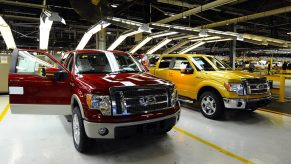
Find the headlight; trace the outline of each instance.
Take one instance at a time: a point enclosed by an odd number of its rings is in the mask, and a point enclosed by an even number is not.
[[[178,93],[176,88],[174,85],[173,90],[171,96],[171,106],[175,106],[178,100]]]
[[[108,96],[103,96],[91,94],[87,94],[86,97],[86,101],[89,108],[90,109],[99,110],[103,115],[107,115],[107,116],[111,115],[111,104],[110,97]]]
[[[224,85],[227,90],[227,91],[231,92],[235,92],[239,95],[245,95],[245,90],[244,86],[240,83],[225,83]]]

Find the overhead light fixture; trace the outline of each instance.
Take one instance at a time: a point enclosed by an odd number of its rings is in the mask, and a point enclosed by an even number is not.
[[[189,46],[178,52],[180,54],[184,54],[202,45],[206,43],[204,42],[203,42],[199,41],[201,42],[196,42],[196,43],[190,46]]]
[[[167,44],[173,40],[171,39],[165,38],[167,39],[165,39],[160,42],[155,46],[151,48],[151,49],[146,52],[146,54],[152,54],[162,47],[166,45]]]
[[[0,31],[6,45],[7,49],[15,49],[16,47],[15,41],[12,34],[10,27],[0,15]]]
[[[134,53],[143,46],[151,40],[152,40],[152,37],[146,37],[145,39],[140,42],[135,46],[131,49],[128,51],[133,54]]]
[[[50,34],[51,27],[54,21],[56,22],[60,22],[64,24],[66,24],[65,20],[61,17],[59,15],[57,12],[54,12],[46,10],[45,11],[41,13],[40,20],[40,24],[39,28],[40,32],[39,39],[39,48],[42,49],[48,49],[49,36]]]
[[[105,28],[111,24],[105,21],[101,21],[99,22],[93,26],[86,32],[85,33],[82,38],[77,47],[76,46],[76,50],[80,50],[84,49],[84,48],[92,36],[93,35],[98,32],[102,29]]]
[[[120,5],[118,4],[111,4],[110,6],[113,8],[116,8]]]
[[[173,35],[178,34],[178,32],[172,31],[168,32],[162,33],[156,35],[152,35],[153,38],[159,38],[160,37]]]
[[[127,37],[143,32],[151,33],[151,28],[149,28],[149,25],[145,24],[143,24],[143,25],[139,27],[137,31],[130,31],[121,35],[109,46],[107,50],[113,50],[124,41]]]
[[[151,34],[151,35],[147,37],[143,40],[140,42],[135,46],[129,50],[130,53],[134,53],[143,46],[147,43],[154,38],[158,38],[160,37],[173,35],[178,34],[178,32],[172,31],[169,32],[169,31],[164,32],[166,31],[162,32],[160,32],[155,34]]]
[[[239,34],[236,39],[240,41],[244,41],[244,38],[242,34]]]
[[[208,31],[206,29],[202,29],[201,31],[200,29],[199,36],[204,37],[210,36],[208,35]]]
[[[136,34],[141,32],[139,31],[132,31],[130,32],[129,32],[125,34],[120,35],[109,47],[107,50],[113,50],[119,45],[129,36],[135,35]]]
[[[217,36],[213,36],[211,37],[204,37],[190,40],[191,42],[204,41],[217,39],[221,39],[221,37]]]
[[[228,39],[223,39],[215,40],[211,40],[204,42],[207,43],[220,42],[233,40],[234,39],[226,38]]]
[[[261,44],[262,45],[268,46],[266,45],[268,45],[268,41],[265,39],[264,39]]]

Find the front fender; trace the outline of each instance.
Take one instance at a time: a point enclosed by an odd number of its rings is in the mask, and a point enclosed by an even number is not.
[[[198,95],[200,91],[203,87],[211,87],[218,91],[222,97],[226,97],[227,95],[227,91],[225,87],[224,88],[224,84],[215,80],[205,80],[201,82],[197,85],[196,84],[197,91],[195,97],[196,100],[198,100]]]

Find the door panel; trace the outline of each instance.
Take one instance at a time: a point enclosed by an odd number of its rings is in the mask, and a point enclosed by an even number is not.
[[[13,54],[14,63],[11,67],[9,78],[9,89],[10,101],[11,109],[12,113],[18,113],[41,114],[65,114],[70,113],[71,88],[69,84],[70,80],[70,76],[63,80],[59,80],[47,77],[44,75],[43,70],[46,68],[57,68],[61,71],[65,71],[69,73],[57,60],[50,55],[43,52],[33,51],[20,50]]]
[[[199,84],[202,80],[199,75],[200,75],[200,72],[195,70],[188,60],[189,59],[187,59],[183,57],[177,57],[174,62],[172,70],[170,72],[170,76],[172,80],[176,85],[178,92],[179,95],[184,96],[189,98],[194,99],[197,92],[195,85]],[[192,74],[182,74],[180,68],[181,68],[181,64],[183,64],[185,68],[190,68],[194,69],[194,73]]]
[[[161,78],[164,79],[172,81],[171,80],[169,76],[170,71],[170,67],[171,67],[173,61],[173,57],[164,57],[159,61],[158,66],[160,67],[156,69],[155,74],[156,76]]]

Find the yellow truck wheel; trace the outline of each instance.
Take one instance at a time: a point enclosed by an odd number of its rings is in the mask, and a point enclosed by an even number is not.
[[[224,111],[224,107],[223,102],[221,97],[218,93],[211,91],[207,91],[203,93],[202,93],[200,97],[199,98],[199,103],[201,107],[200,111],[206,118],[213,119],[217,119],[221,117],[223,115]]]

